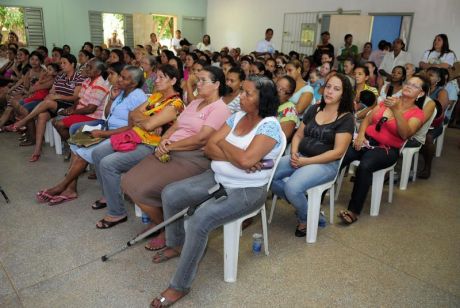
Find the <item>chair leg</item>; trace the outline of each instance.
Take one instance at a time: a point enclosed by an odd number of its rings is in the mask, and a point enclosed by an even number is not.
[[[414,154],[410,152],[404,153],[403,151],[403,158],[401,174],[399,190],[406,190],[409,178],[411,167],[413,155]]]
[[[270,215],[268,221],[269,224],[271,224],[274,212],[276,205],[277,199],[277,195],[273,194],[273,197],[270,211]]]
[[[337,187],[335,193],[335,200],[337,200],[339,195],[339,194],[342,184],[345,173],[346,168],[343,168],[340,172],[338,177],[337,180]]]
[[[446,127],[443,127],[443,130],[441,134],[437,139],[436,142],[436,146],[435,157],[440,157],[442,152],[444,140]]]
[[[53,133],[55,145],[55,150],[56,154],[61,155],[62,155],[62,144],[61,137],[58,132],[54,127],[53,129]]]
[[[415,153],[414,157],[413,168],[413,172],[412,181],[415,182],[416,180],[417,170],[418,166],[419,152],[418,152],[416,153]]]
[[[48,121],[47,124],[49,137],[49,141],[50,147],[54,147],[55,144],[54,139],[54,128],[51,122],[52,121]]]
[[[260,214],[261,214],[262,223],[263,237],[264,241],[263,244],[266,257],[267,256],[269,255],[268,238],[268,234],[267,221],[265,205],[264,205],[261,210]]]
[[[370,216],[378,216],[382,193],[383,189],[384,179],[385,172],[377,171],[373,173],[372,186],[371,207],[370,212]]]
[[[388,202],[391,203],[392,203],[393,194],[394,184],[394,169],[392,169],[391,171],[390,169],[389,179],[389,183]]]
[[[224,282],[235,282],[237,277],[238,254],[239,250],[240,227],[241,223],[239,220],[233,222],[225,224],[224,227]]]
[[[306,243],[315,243],[317,238],[318,223],[319,219],[321,199],[322,192],[320,193],[314,193],[308,194],[308,198],[309,202],[308,203],[307,230]]]
[[[335,204],[334,200],[335,192],[335,183],[331,186],[329,195],[330,209],[330,224],[333,224],[334,222],[334,210]]]

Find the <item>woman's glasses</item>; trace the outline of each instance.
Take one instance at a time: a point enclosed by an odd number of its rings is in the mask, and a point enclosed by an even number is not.
[[[407,82],[406,84],[405,82],[405,85],[413,89],[418,90],[422,90],[422,87],[416,84]]]
[[[382,117],[378,122],[376,125],[376,128],[375,128],[377,132],[380,132],[382,125],[389,119],[386,117]]]

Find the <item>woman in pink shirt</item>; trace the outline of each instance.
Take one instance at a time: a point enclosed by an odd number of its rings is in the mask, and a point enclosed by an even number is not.
[[[417,106],[422,106],[429,89],[429,82],[424,77],[414,76],[404,84],[401,97],[386,97],[385,101],[379,103],[364,119],[360,126],[358,135],[348,149],[343,161],[341,168],[358,159],[360,163],[356,171],[356,177],[348,209],[340,212],[339,216],[345,224],[352,224],[357,220],[367,196],[368,191],[372,182],[372,176],[373,172],[392,166],[397,160],[399,156],[399,151],[407,139],[414,135],[424,122],[424,114],[422,109]]]
[[[163,134],[161,144],[157,147],[154,155],[149,155],[122,177],[121,182],[122,190],[129,195],[134,202],[148,215],[154,224],[160,224],[163,220],[163,215],[161,197],[161,192],[166,185],[186,178],[200,174],[210,168],[210,160],[204,156],[203,148],[210,136],[222,126],[231,113],[222,99],[225,91],[225,76],[220,68],[207,66],[197,74],[199,98],[191,102],[181,114],[175,124]],[[146,245],[147,250],[158,250],[165,247],[165,238],[163,230]]]

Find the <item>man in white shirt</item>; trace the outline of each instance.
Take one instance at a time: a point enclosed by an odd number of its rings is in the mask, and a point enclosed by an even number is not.
[[[181,50],[180,42],[182,39],[181,35],[181,31],[180,30],[176,30],[175,32],[175,36],[171,41],[171,46],[174,50],[177,55],[180,50]]]
[[[411,55],[403,50],[405,45],[401,38],[396,38],[393,43],[393,51],[386,53],[381,64],[379,68],[379,73],[383,76],[387,77],[391,76],[392,69],[396,66],[402,66],[404,67],[406,63],[411,63]]]
[[[275,51],[275,47],[271,40],[273,36],[273,29],[269,28],[265,31],[265,39],[257,43],[256,50],[257,53],[267,53],[273,54]]]

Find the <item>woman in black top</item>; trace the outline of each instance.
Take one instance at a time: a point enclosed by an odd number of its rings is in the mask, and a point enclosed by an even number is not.
[[[305,193],[308,189],[333,180],[337,173],[339,166],[339,161],[346,151],[351,141],[354,127],[352,87],[347,77],[338,73],[327,80],[323,96],[319,105],[312,106],[303,117],[303,122],[292,139],[291,154],[282,157],[274,176],[271,188],[274,194],[289,201],[296,209],[298,224],[295,232],[295,236],[302,237],[306,235],[307,210],[308,204]],[[289,177],[287,181],[282,180]]]

